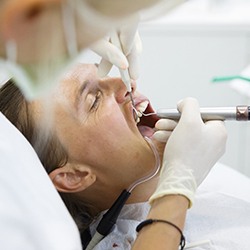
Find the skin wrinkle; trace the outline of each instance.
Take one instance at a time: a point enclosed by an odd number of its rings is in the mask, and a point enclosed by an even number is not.
[[[86,100],[86,96],[85,92],[88,87],[88,85],[91,83],[88,81],[84,81],[84,83],[80,86],[79,90],[75,91],[77,92],[75,101],[75,105],[74,105],[76,110],[79,111],[80,107],[79,107],[81,103],[81,99],[82,99],[84,94],[85,98],[84,100]]]

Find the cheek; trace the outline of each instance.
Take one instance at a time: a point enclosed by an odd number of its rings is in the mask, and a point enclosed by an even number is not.
[[[121,111],[121,110],[112,108],[113,112],[111,113],[103,113],[106,115],[102,115],[98,120],[97,128],[100,138],[102,138],[112,143],[121,142],[127,138],[131,132],[131,131],[125,118]]]
[[[129,134],[130,130],[124,117],[121,113],[114,113],[114,112],[100,116],[98,118],[93,125],[86,130],[88,134],[87,135],[87,140],[88,150],[87,148],[89,158],[93,157],[92,158],[106,163],[110,161],[111,158],[114,163],[122,154],[126,154],[126,150],[128,143],[132,143]]]

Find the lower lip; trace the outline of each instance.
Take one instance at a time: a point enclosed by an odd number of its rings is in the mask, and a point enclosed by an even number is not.
[[[138,128],[140,132],[142,135],[142,136],[146,137],[145,136],[149,138],[151,138],[153,136],[154,132],[155,131],[151,128],[147,126],[138,126]]]

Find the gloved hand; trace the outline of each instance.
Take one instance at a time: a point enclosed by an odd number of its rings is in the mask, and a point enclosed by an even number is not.
[[[159,119],[155,125],[155,128],[158,130],[154,133],[153,138],[161,142],[167,142],[172,132],[176,126],[177,124],[177,122],[173,120],[167,119]]]
[[[225,150],[227,135],[225,127],[222,121],[211,121],[203,122],[200,115],[198,102],[192,98],[188,98],[178,103],[178,109],[181,113],[181,117],[178,124],[169,138],[164,151],[163,162],[158,185],[154,193],[149,200],[150,203],[159,198],[166,195],[175,194],[183,195],[189,199],[191,208],[193,202],[196,189],[202,182],[218,159],[222,156]]]
[[[126,24],[122,25],[119,29],[112,33],[112,31],[108,37],[97,42],[90,48],[96,53],[102,57],[101,61],[98,68],[98,73],[100,77],[104,77],[108,74],[112,67],[114,65],[121,69],[129,69],[130,77],[135,80],[138,79],[139,73],[138,61],[138,57],[142,49],[141,40],[137,30],[139,19],[137,15],[135,15],[128,20]],[[117,47],[117,45],[112,43],[112,35],[117,35],[120,42],[121,49]]]

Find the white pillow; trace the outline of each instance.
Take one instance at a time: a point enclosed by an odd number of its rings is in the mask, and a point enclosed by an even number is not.
[[[35,152],[31,146],[21,133],[0,113],[0,208],[0,249],[12,250],[16,249],[35,250],[43,249],[50,250],[75,250],[82,249],[79,234],[77,227],[39,160]]]
[[[212,169],[208,176],[204,181],[199,187],[197,194],[207,192],[213,193],[211,192],[221,193],[231,197],[234,197],[238,199],[243,200],[247,202],[250,202],[250,178],[234,169],[231,168],[221,163],[217,163]]]

